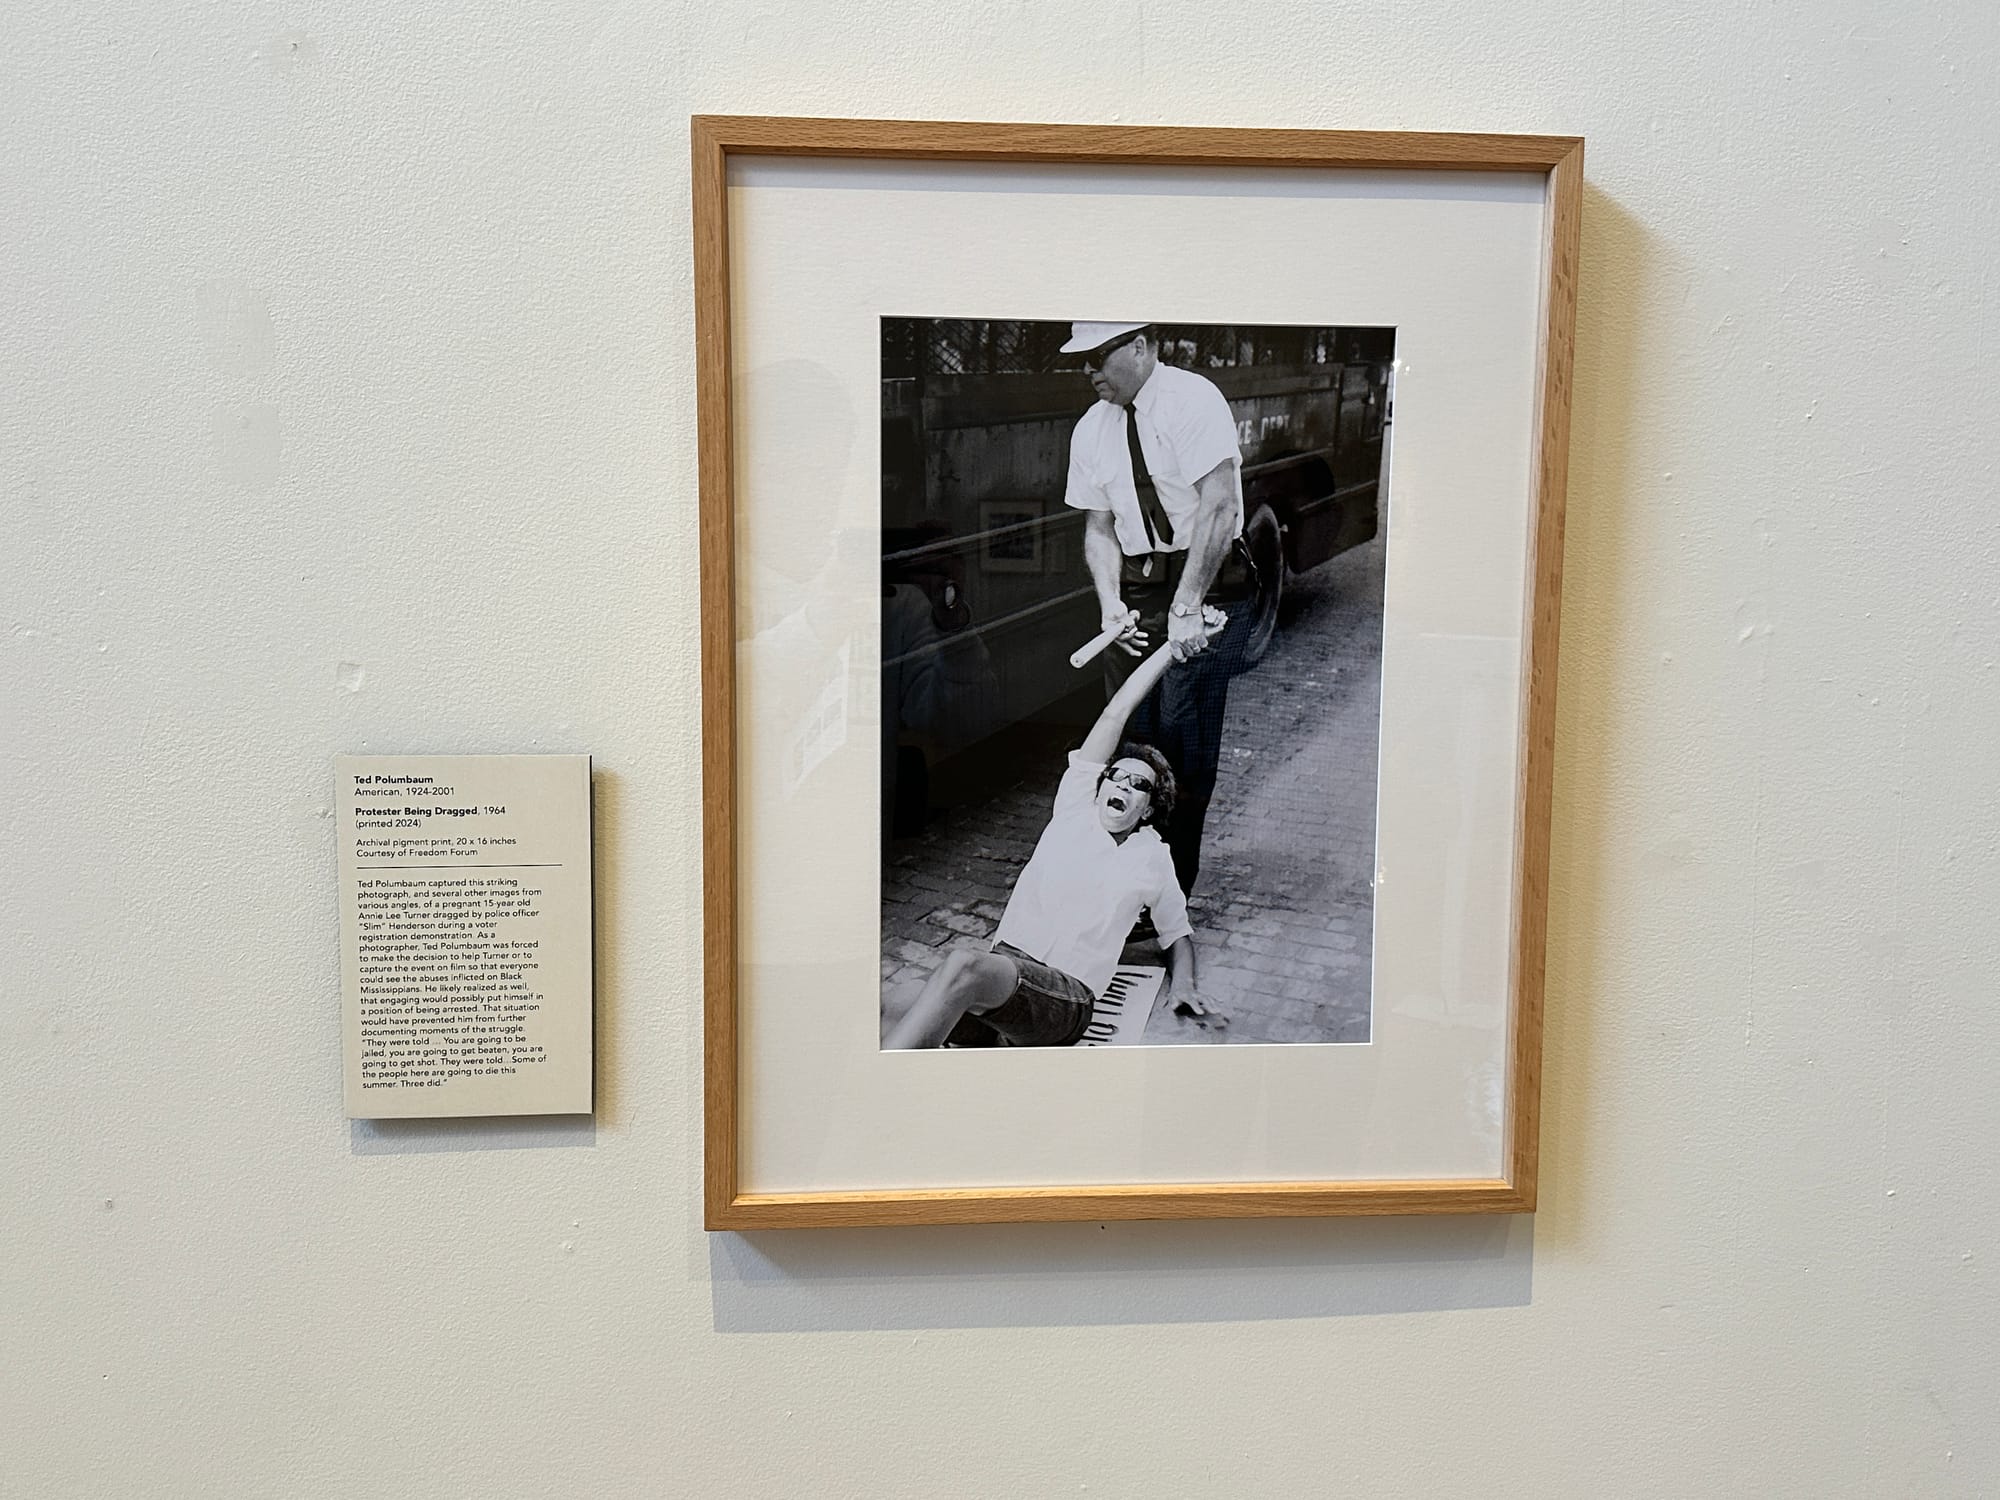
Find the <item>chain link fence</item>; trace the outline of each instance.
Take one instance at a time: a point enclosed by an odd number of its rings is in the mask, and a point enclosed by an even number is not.
[[[1071,330],[1067,322],[1019,320],[889,318],[882,323],[883,378],[902,379],[923,376],[1037,374],[1072,366],[1075,357],[1059,353]],[[1353,355],[1348,345],[1374,331],[1320,327],[1287,327],[1169,323],[1157,325],[1160,356],[1167,363],[1197,370],[1236,367],[1307,367],[1336,363]]]

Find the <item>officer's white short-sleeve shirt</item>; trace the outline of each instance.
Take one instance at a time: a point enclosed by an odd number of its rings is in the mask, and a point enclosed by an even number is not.
[[[1174,530],[1174,541],[1157,550],[1186,551],[1191,521],[1198,504],[1196,483],[1220,464],[1228,463],[1236,504],[1235,533],[1242,529],[1241,460],[1235,421],[1227,400],[1213,383],[1196,372],[1159,363],[1133,401],[1140,443],[1160,501]],[[1112,512],[1122,553],[1135,556],[1152,551],[1131,471],[1124,407],[1100,400],[1085,413],[1073,430],[1065,502],[1074,509]]]

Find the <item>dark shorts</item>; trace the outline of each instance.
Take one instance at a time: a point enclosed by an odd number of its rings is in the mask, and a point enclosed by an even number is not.
[[[1009,944],[996,944],[992,952],[1013,960],[1020,973],[1015,990],[997,1006],[981,1014],[964,1016],[945,1039],[948,1045],[966,1047],[1005,1045],[1024,1047],[1073,1046],[1090,1026],[1095,1002],[1093,992],[1077,978],[1037,960]]]

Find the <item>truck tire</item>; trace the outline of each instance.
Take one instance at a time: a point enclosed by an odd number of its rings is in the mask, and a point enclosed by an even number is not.
[[[1245,665],[1254,665],[1267,651],[1276,631],[1286,569],[1282,528],[1269,504],[1259,504],[1246,523],[1244,540],[1257,567],[1261,587],[1255,605],[1252,629],[1245,651]]]

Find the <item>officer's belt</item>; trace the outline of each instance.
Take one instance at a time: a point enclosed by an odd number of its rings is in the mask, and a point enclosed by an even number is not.
[[[1258,576],[1254,562],[1243,538],[1238,536],[1225,555],[1205,596],[1206,602],[1225,604],[1255,597],[1258,591]],[[1125,590],[1158,588],[1177,589],[1185,570],[1189,553],[1185,550],[1122,556],[1121,587]]]

